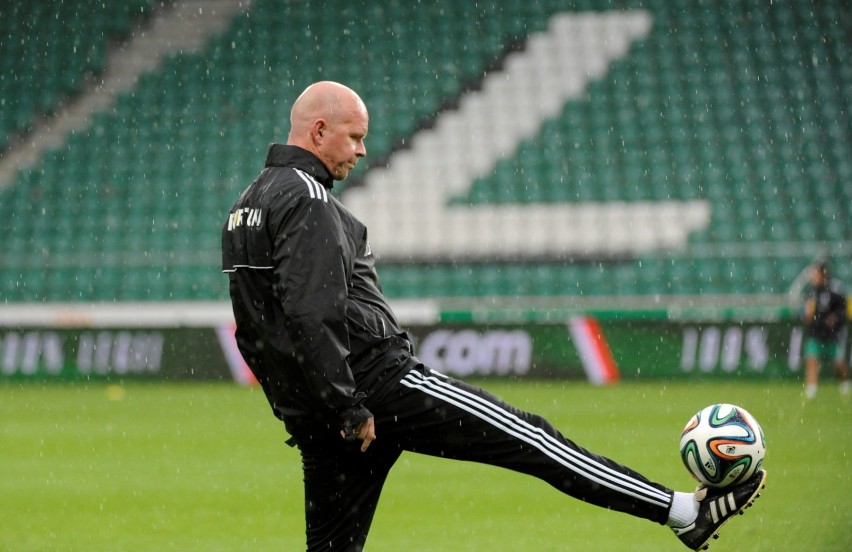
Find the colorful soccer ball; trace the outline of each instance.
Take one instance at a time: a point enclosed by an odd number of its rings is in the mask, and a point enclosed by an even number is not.
[[[754,417],[743,408],[729,404],[716,404],[704,408],[692,417],[684,428],[680,442],[680,454],[685,466],[694,478],[704,485],[719,488],[744,482],[760,468],[765,455],[765,439],[761,428]]]

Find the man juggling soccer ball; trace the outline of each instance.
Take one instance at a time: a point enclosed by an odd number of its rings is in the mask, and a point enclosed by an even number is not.
[[[239,350],[262,387],[275,416],[282,420],[301,456],[303,466],[307,551],[362,551],[387,474],[404,451],[499,466],[539,478],[567,495],[599,506],[670,526],[687,547],[697,550],[705,547],[723,524],[752,504],[764,486],[766,474],[761,468],[745,480],[724,488],[704,487],[695,493],[676,492],[614,461],[577,446],[542,417],[516,408],[483,390],[433,371],[413,354],[411,343],[381,291],[366,227],[329,191],[336,180],[343,180],[365,154],[369,117],[365,104],[352,89],[327,80],[310,85],[293,103],[287,145],[271,144],[263,170],[235,201],[222,231],[223,270],[228,276]]]

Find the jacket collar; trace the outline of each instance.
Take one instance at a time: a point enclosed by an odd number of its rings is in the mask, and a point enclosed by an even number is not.
[[[333,178],[322,162],[314,155],[310,152],[300,147],[273,143],[269,147],[265,163],[265,167],[288,167],[301,169],[309,174],[329,190],[333,187]]]

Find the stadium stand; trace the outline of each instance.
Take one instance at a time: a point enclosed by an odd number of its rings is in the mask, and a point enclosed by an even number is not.
[[[0,6],[0,35],[3,41],[3,52],[0,56],[0,96],[3,100],[0,122],[0,151],[15,136],[26,132],[36,116],[53,112],[64,98],[79,92],[86,77],[95,77],[103,71],[108,44],[126,36],[133,25],[143,21],[152,10],[148,0],[132,0],[125,2],[102,2],[95,0],[81,0],[74,2],[62,2],[49,4],[44,2],[8,2]]]
[[[709,205],[708,223],[690,229],[683,245],[614,252],[603,247],[528,257],[499,256],[380,256],[382,282],[390,297],[581,296],[628,296],[784,293],[804,266],[820,251],[832,256],[839,278],[852,282],[852,159],[850,42],[852,22],[839,1],[673,3],[660,0],[613,2],[547,0],[499,2],[329,2],[320,9],[304,4],[256,0],[198,52],[175,51],[79,130],[0,190],[5,220],[0,282],[2,301],[90,301],[223,299],[226,284],[218,269],[219,229],[233,198],[259,170],[267,143],[285,139],[290,100],[307,84],[322,77],[342,81],[359,91],[372,111],[367,158],[339,193],[344,202],[369,188],[371,176],[418,152],[416,144],[447,115],[459,112],[545,33],[552,32],[556,15],[627,11],[646,14],[651,25],[572,98],[447,201],[450,206],[637,205],[666,201]],[[2,115],[0,153],[9,151],[11,135],[25,136],[33,118],[51,113],[62,98],[81,93],[80,80],[101,70],[108,44],[149,23],[150,2],[64,4],[58,12],[39,3],[16,3],[10,16],[2,15]],[[539,67],[524,89],[480,117],[487,133],[516,134],[522,104],[558,75],[547,56],[538,56]],[[593,58],[603,47],[600,34],[579,32],[563,43]],[[605,243],[649,228],[618,228],[617,217],[589,239]],[[469,156],[436,149],[451,171],[471,161]],[[447,148],[478,153],[463,133]],[[534,225],[507,231],[545,235],[553,229]],[[81,51],[53,46],[52,36],[68,37],[62,43],[86,45]],[[410,210],[419,201],[416,195],[403,198]],[[438,241],[454,241],[452,226]],[[556,49],[551,56],[578,55]]]

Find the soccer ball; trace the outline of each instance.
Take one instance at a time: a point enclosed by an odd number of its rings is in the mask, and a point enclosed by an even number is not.
[[[744,482],[760,468],[765,455],[765,439],[761,428],[754,417],[743,408],[729,404],[715,404],[704,408],[692,417],[684,428],[680,442],[680,455],[687,469],[695,479],[706,486],[719,488]]]

